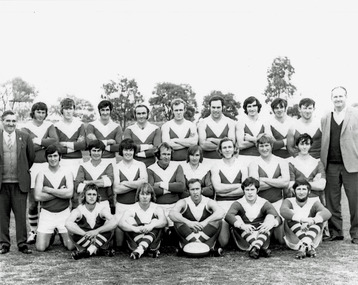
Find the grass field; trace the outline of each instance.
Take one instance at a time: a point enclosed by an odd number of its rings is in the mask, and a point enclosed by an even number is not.
[[[318,256],[312,259],[296,260],[293,252],[283,247],[273,246],[273,256],[267,259],[252,260],[245,253],[229,249],[222,257],[217,257],[196,259],[176,256],[173,247],[164,247],[161,255],[157,260],[146,256],[138,260],[130,260],[128,253],[119,253],[114,257],[97,257],[76,261],[70,258],[70,253],[61,248],[57,237],[54,245],[46,253],[35,252],[31,255],[24,255],[18,252],[16,248],[14,232],[14,226],[12,222],[12,245],[10,253],[0,256],[0,284],[172,284],[295,284],[358,284],[358,246],[351,243],[348,231],[349,226],[346,197],[343,201],[345,241],[323,242],[318,249]]]

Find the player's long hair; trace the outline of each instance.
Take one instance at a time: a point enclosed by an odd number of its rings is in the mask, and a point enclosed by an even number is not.
[[[34,116],[34,114],[36,110],[44,110],[46,113],[45,120],[48,114],[48,108],[46,104],[42,102],[38,102],[34,104],[33,105],[30,112],[30,116],[33,120]]]
[[[200,159],[199,158],[199,163],[202,163],[203,161],[203,152],[202,148],[198,145],[193,145],[195,146],[190,146],[187,151],[187,157],[186,162],[190,162],[190,155],[194,155],[197,151],[199,151]]]
[[[159,160],[160,160],[161,150],[162,149],[170,150],[171,152],[171,160],[173,160],[173,156],[174,152],[173,148],[166,142],[162,142],[155,151],[154,153],[156,158]]]
[[[274,137],[266,133],[262,133],[264,134],[259,134],[257,137],[256,147],[258,148],[260,144],[262,144],[269,143],[271,146],[272,149],[275,140]]]
[[[45,158],[48,163],[48,156],[55,153],[57,151],[59,155],[59,160],[61,160],[62,154],[61,156],[60,150],[58,146],[54,144],[52,144],[48,146],[45,151]]]
[[[224,138],[220,141],[218,146],[217,149],[218,154],[219,152],[220,157],[224,157],[221,150],[221,147],[223,143],[228,141],[232,142],[234,149],[233,156],[237,154],[238,154],[238,150],[235,146],[235,144],[233,140],[229,138],[226,137]]]
[[[132,139],[128,138],[122,140],[119,146],[119,155],[123,156],[123,150],[134,150],[134,154],[136,154],[138,152],[138,148],[137,146]]]
[[[97,193],[97,201],[95,202],[99,203],[101,200],[101,198],[99,194],[97,185],[96,185],[93,183],[88,183],[90,184],[86,184],[82,193],[80,194],[79,199],[79,203],[81,204],[85,204],[86,202],[86,195],[87,191],[91,190],[95,190]]]
[[[148,183],[144,183],[139,187],[138,188],[135,197],[135,202],[138,202],[139,200],[139,194],[144,193],[152,194],[151,195],[151,202],[156,202],[156,196],[153,187]]]
[[[60,113],[63,114],[63,110],[65,109],[69,109],[73,108],[75,111],[75,103],[73,99],[69,98],[66,98],[62,100],[60,104]]]
[[[98,110],[99,114],[101,114],[100,110],[103,108],[106,108],[108,106],[111,112],[113,108],[113,105],[111,101],[107,100],[103,100],[98,104],[97,108],[98,106]]]
[[[99,149],[103,151],[105,150],[105,146],[103,142],[99,140],[94,140],[90,142],[87,147],[86,150],[91,151],[93,147],[94,148]]]
[[[297,148],[300,143],[300,142],[307,143],[309,143],[312,147],[313,141],[312,137],[308,134],[306,133],[302,133],[304,134],[300,134],[296,141],[295,145],[296,145]]]

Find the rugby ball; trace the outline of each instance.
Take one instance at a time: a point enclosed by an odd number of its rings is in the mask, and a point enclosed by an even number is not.
[[[184,253],[189,257],[203,257],[208,256],[210,252],[210,248],[207,244],[199,242],[191,242],[187,244],[183,247],[183,249]]]

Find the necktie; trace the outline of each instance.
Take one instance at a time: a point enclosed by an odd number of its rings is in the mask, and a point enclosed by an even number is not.
[[[9,148],[12,148],[13,143],[12,140],[11,135],[9,135],[8,139],[7,144]]]

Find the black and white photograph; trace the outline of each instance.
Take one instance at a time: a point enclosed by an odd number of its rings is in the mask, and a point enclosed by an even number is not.
[[[358,86],[356,67],[358,63],[358,6],[354,1],[214,0],[62,0],[1,0],[0,8],[0,284],[350,284],[358,284]]]

